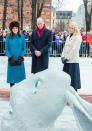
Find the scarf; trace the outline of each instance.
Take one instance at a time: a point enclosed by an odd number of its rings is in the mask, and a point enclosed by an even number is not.
[[[40,37],[41,37],[46,29],[46,28],[45,24],[42,29],[39,29],[38,26],[36,30],[38,35]]]

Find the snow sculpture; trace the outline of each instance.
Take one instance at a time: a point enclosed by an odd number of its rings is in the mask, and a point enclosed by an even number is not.
[[[80,131],[87,131],[91,129],[92,127],[92,105],[81,99],[72,87],[70,87],[70,76],[65,73],[59,70],[60,71],[48,70],[50,69],[43,71],[36,74],[35,75],[31,74],[30,78],[29,78],[25,80],[21,83],[13,87],[11,93],[11,104],[13,112],[12,114],[7,113],[2,119],[2,124],[1,130],[4,131],[21,131],[19,130],[26,131],[57,131],[56,127],[54,125],[56,120],[61,113],[65,106],[67,102],[69,103],[74,113],[76,120],[78,127],[79,125]]]

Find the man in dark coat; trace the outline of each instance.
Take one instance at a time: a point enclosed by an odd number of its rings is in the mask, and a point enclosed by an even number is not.
[[[44,22],[45,21],[41,18],[38,18],[37,21],[37,26],[36,30],[33,31],[31,36],[30,39],[30,48],[32,55],[32,66],[31,71],[32,73],[36,73],[44,70],[48,68],[49,57],[48,53],[51,43],[52,40],[50,39],[52,38],[51,35],[52,35],[50,30],[46,29]]]

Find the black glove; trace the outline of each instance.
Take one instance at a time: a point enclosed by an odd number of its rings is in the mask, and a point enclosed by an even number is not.
[[[69,60],[64,57],[62,57],[61,60],[63,64],[64,64]]]
[[[16,65],[21,65],[21,62],[25,60],[24,59],[22,56],[19,56],[17,62],[16,60]]]
[[[8,61],[11,67],[12,66],[16,66],[16,63],[13,57],[10,57],[8,60]]]

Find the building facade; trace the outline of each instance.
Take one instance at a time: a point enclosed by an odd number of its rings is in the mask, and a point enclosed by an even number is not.
[[[70,20],[72,19],[73,12],[72,11],[58,11],[56,12],[56,26],[57,26],[57,28],[61,28],[61,30],[67,30],[68,23],[69,24]],[[62,25],[62,28],[61,28]],[[60,26],[60,27],[59,27]]]
[[[17,0],[6,0],[8,1],[7,4],[7,9],[6,24],[6,28],[8,27],[9,23],[13,20],[18,20],[18,5]],[[24,0],[23,15],[23,26],[25,30],[27,30],[31,29],[31,13],[32,15],[31,11],[32,13],[31,9],[31,5],[30,0]],[[51,0],[45,0],[44,8],[43,9],[42,16],[44,19],[47,26],[47,27],[51,28]],[[0,28],[2,28],[3,17],[4,5],[4,0],[0,0]]]

